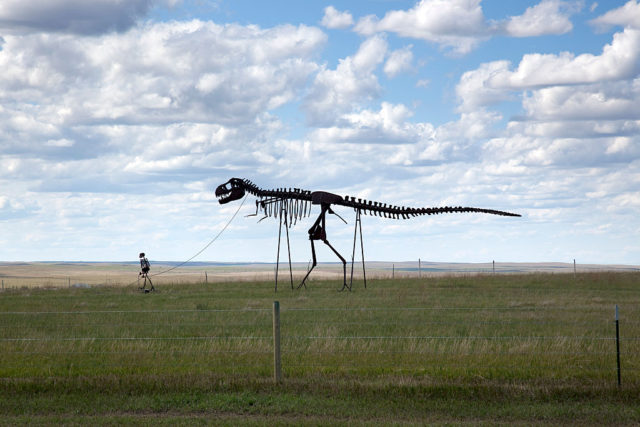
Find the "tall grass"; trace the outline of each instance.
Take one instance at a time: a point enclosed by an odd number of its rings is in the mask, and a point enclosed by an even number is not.
[[[144,294],[133,288],[105,287],[86,289],[20,289],[0,293],[0,392],[7,395],[17,391],[46,393],[81,392],[94,397],[100,393],[131,392],[177,394],[248,389],[281,393],[271,386],[273,352],[271,307],[274,300],[280,300],[283,365],[286,393],[296,390],[312,395],[367,386],[365,390],[390,390],[401,399],[405,387],[427,387],[443,396],[465,397],[470,389],[489,400],[497,393],[506,399],[510,393],[549,399],[560,389],[604,399],[614,390],[623,401],[640,392],[640,273],[602,273],[570,275],[535,274],[519,275],[485,275],[370,281],[366,290],[357,282],[352,292],[337,292],[340,286],[336,281],[311,281],[306,290],[273,292],[273,282],[162,285],[156,293]],[[619,391],[616,384],[614,305],[620,305],[620,319],[623,386]],[[15,412],[31,404],[15,402],[0,408]],[[381,405],[374,394],[367,399],[369,406]],[[633,410],[625,420],[640,419]]]

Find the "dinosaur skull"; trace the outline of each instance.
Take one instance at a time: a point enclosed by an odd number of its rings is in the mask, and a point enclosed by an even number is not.
[[[242,179],[233,178],[225,183],[218,186],[215,191],[215,194],[220,204],[224,204],[241,199],[245,195],[245,191]]]

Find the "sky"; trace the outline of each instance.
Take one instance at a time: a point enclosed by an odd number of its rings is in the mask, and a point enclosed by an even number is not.
[[[377,261],[502,262],[567,262],[640,265],[640,3],[636,1],[485,0],[259,1],[233,0],[0,0],[0,261],[135,261],[143,250],[151,260],[187,260],[225,229],[195,261],[275,261],[279,222],[255,218],[255,197],[220,206],[212,191],[231,177],[248,178],[262,188],[304,188],[412,207],[467,206],[519,212],[521,219],[479,214],[449,214],[401,220],[363,216],[364,258]],[[327,223],[328,240],[347,258],[351,258],[355,215],[352,209],[335,208],[348,224],[330,214]],[[306,263],[311,257],[307,231],[314,219],[313,214],[290,229],[292,260]],[[328,248],[317,242],[319,262],[338,261]]]

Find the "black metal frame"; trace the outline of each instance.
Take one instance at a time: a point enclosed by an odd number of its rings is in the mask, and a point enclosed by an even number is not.
[[[343,263],[343,285],[341,290],[352,290],[356,243],[359,230],[363,270],[364,285],[366,289],[366,277],[361,214],[396,219],[407,219],[418,216],[451,213],[482,213],[503,216],[520,217],[519,214],[504,211],[471,207],[448,207],[419,208],[403,207],[347,196],[343,197],[336,194],[320,191],[313,192],[296,188],[292,189],[281,188],[269,190],[262,189],[246,179],[233,178],[216,188],[215,193],[221,205],[243,198],[246,192],[256,196],[256,213],[250,216],[257,216],[260,210],[264,215],[259,221],[269,217],[279,217],[280,222],[276,268],[275,289],[277,291],[282,226],[284,222],[287,235],[287,245],[289,253],[289,263],[291,286],[293,290],[293,283],[288,228],[296,224],[297,220],[310,215],[312,205],[320,205],[321,211],[312,226],[308,231],[312,255],[312,265],[297,288],[306,287],[306,281],[317,264],[314,241],[319,240],[329,247]],[[326,226],[326,213],[334,214],[345,222],[342,218],[331,209],[332,205],[354,208],[356,213],[350,282],[346,282],[346,259],[327,241]]]

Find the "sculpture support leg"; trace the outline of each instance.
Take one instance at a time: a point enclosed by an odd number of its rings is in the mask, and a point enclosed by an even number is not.
[[[352,255],[351,266],[351,274],[349,287],[351,290],[353,280],[354,266],[355,254],[357,237],[359,229],[363,270],[364,286],[366,290],[366,275],[364,255],[363,239],[362,234],[362,229],[361,212],[358,208],[356,211],[356,217],[354,231],[354,235]]]
[[[290,278],[291,289],[293,290],[294,287],[293,284],[292,268],[291,255],[290,245],[288,229],[288,225],[286,222],[286,217],[285,220],[285,227],[287,240],[288,258],[289,262]]]
[[[312,254],[312,265],[311,267],[306,274],[299,285],[298,285],[297,289],[300,289],[304,285],[306,289],[306,283],[305,285],[306,280],[310,274],[317,264],[317,261],[315,252],[314,241],[310,240],[311,244]]]
[[[363,240],[362,231],[362,223],[360,215],[360,211],[358,211],[360,235],[361,251],[362,260],[363,272],[364,286],[365,290],[367,288],[366,275],[365,261],[364,252]]]
[[[277,256],[276,264],[275,279],[275,288],[274,292],[277,292],[278,280],[279,265],[280,247],[281,234],[282,224],[282,215],[280,215],[279,233],[278,237]]]
[[[279,269],[279,261],[281,241],[281,233],[283,222],[285,227],[287,243],[290,276],[291,288],[293,289],[292,265],[291,258],[290,243],[288,229],[289,226],[287,218],[287,213],[286,209],[282,209],[280,213],[280,217],[279,232],[278,241],[277,256],[275,278],[275,292],[277,292],[278,277]]]
[[[341,290],[342,291],[346,288],[350,290],[351,292],[351,287],[347,285],[346,280],[346,261],[334,247],[333,247],[326,239],[322,241],[339,257],[343,264],[343,286]]]

